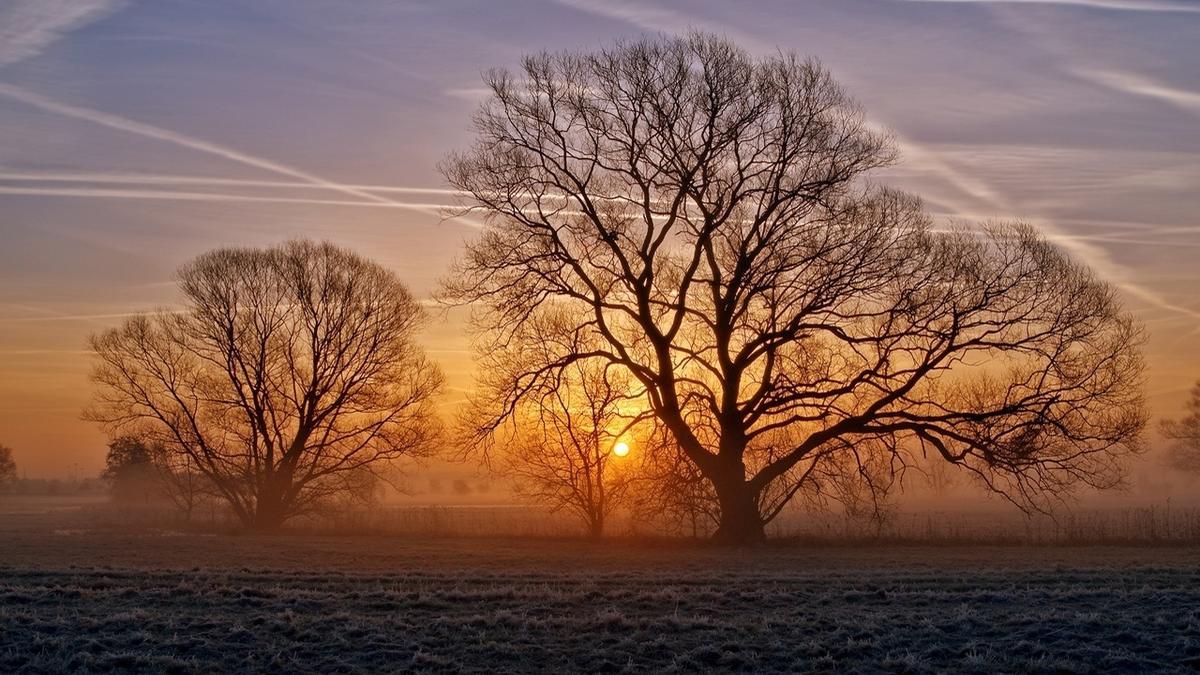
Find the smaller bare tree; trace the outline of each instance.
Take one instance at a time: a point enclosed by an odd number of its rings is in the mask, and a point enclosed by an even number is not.
[[[12,449],[4,445],[0,445],[0,491],[4,491],[17,480],[17,470],[15,461],[13,457]]]
[[[228,504],[245,526],[273,530],[292,517],[324,507],[360,483],[362,472],[382,472],[393,460],[431,452],[438,430],[432,402],[443,378],[413,340],[425,316],[419,303],[390,270],[329,244],[295,242],[268,249],[223,249],[203,255],[178,273],[185,310],[138,316],[91,339],[98,361],[93,376],[99,390],[88,416],[115,434],[135,433],[166,450],[163,462],[183,498],[192,499],[196,478]]]
[[[1190,398],[1185,405],[1187,413],[1183,418],[1176,420],[1164,420],[1161,424],[1161,431],[1164,437],[1172,441],[1168,458],[1171,465],[1182,471],[1200,475],[1200,381],[1191,390]]]
[[[668,534],[698,538],[707,537],[717,530],[720,520],[720,508],[716,494],[700,471],[690,462],[666,429],[661,427],[651,435],[645,451],[640,453],[637,477],[631,484],[631,505],[635,521],[640,524],[649,524],[663,529]]]
[[[512,403],[503,399],[476,396],[462,420],[468,452],[479,450],[492,471],[513,479],[518,495],[549,506],[554,512],[566,510],[581,518],[590,537],[601,537],[610,515],[626,501],[630,479],[629,460],[623,459],[631,450],[641,406],[631,407],[639,397],[632,392],[632,380],[618,369],[597,361],[580,360],[562,370],[552,382],[540,383],[538,392],[521,400],[501,428],[488,424],[496,418],[495,409]],[[526,351],[537,352],[548,348],[548,344],[532,340]]]
[[[123,504],[148,503],[162,501],[166,494],[159,479],[159,472],[156,466],[155,453],[149,444],[134,436],[125,435],[115,438],[109,442],[106,460],[106,468],[100,476],[109,483],[111,497],[114,502]]]
[[[154,465],[162,488],[184,520],[190,522],[197,507],[206,499],[219,499],[220,495],[189,454],[173,452],[169,446],[158,443],[153,446]]]

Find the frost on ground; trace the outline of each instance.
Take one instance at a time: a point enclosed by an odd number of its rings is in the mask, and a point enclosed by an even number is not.
[[[522,672],[843,671],[1182,671],[1200,667],[1200,576],[1195,549],[878,547],[809,549],[782,545],[755,552],[719,551],[684,544],[518,539],[427,539],[295,536],[159,536],[72,531],[68,533],[0,532],[0,672],[218,672],[517,671]]]

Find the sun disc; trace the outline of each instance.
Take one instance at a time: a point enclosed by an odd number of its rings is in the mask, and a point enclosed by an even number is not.
[[[628,455],[630,451],[630,446],[624,441],[615,443],[612,449],[614,455],[618,457],[624,457]]]

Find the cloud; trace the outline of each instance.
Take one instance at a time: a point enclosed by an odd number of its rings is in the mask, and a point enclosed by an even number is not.
[[[111,172],[59,172],[37,171],[0,171],[0,181],[25,182],[160,185],[219,186],[233,187],[302,189],[325,188],[308,182],[292,181],[276,181],[199,176]],[[374,193],[429,194],[456,196],[466,195],[462,191],[440,188],[378,185],[358,185],[338,184],[341,186]]]
[[[653,7],[648,3],[623,0],[602,0],[598,2],[586,0],[555,0],[559,4],[602,17],[625,22],[649,31],[676,31],[690,25],[690,20],[671,10]]]
[[[372,202],[357,200],[341,200],[277,197],[221,193],[154,190],[87,188],[27,187],[0,186],[0,195],[133,199],[220,202],[274,203],[407,209],[428,213],[454,208],[450,204],[398,202],[391,200]]]
[[[0,83],[0,95],[46,111],[73,118],[85,120],[102,126],[169,143],[197,151],[217,156],[234,162],[298,179],[309,185],[336,191],[370,202],[406,208],[410,206],[349,185],[344,185],[302,170],[201,139],[97,110],[62,103],[36,93],[11,85]]]
[[[906,2],[980,4],[1018,4],[1070,6],[1106,10],[1154,12],[1172,12],[1195,13],[1200,12],[1200,7],[1194,4],[1174,1],[1157,0],[900,0]]]
[[[695,29],[704,30],[723,35],[754,51],[760,52],[773,52],[776,47],[765,43],[754,36],[738,30],[729,24],[709,21],[695,12],[683,13],[671,9],[655,6],[650,2],[635,0],[554,0],[557,4],[603,18],[627,23],[645,32],[683,33]]]
[[[1101,277],[1107,279],[1130,295],[1150,305],[1194,319],[1200,319],[1200,311],[1172,303],[1150,288],[1136,281],[1133,271],[1115,261],[1106,249],[1080,237],[1073,236],[1065,232],[1054,222],[1041,218],[1026,218],[1025,220],[1039,229],[1050,240],[1089,266]],[[915,159],[918,164],[926,168],[999,215],[1003,215],[1007,211],[1006,199],[984,182],[954,168],[940,158],[936,152],[930,151],[897,135],[897,142],[905,156]],[[965,215],[973,212],[968,208],[958,209],[956,205],[951,205]]]
[[[111,0],[7,0],[0,8],[0,68],[5,66],[36,56],[67,33],[109,15],[124,3]]]
[[[1170,86],[1139,74],[1124,71],[1074,68],[1071,73],[1091,83],[1119,92],[1162,101],[1192,113],[1200,113],[1200,93]]]
[[[1200,311],[1171,303],[1151,289],[1135,281],[1132,270],[1114,261],[1108,251],[1097,245],[1072,237],[1044,218],[1028,220],[1066,250],[1132,296],[1155,307],[1199,320]],[[1007,210],[1006,199],[983,180],[955,168],[931,150],[905,137],[896,130],[888,128],[907,163],[930,172],[979,205],[1002,216]],[[643,30],[677,32],[692,27],[707,28],[700,18],[625,0],[611,0],[593,3],[580,0],[554,0],[560,4],[606,18],[625,21]],[[1105,0],[902,0],[916,2],[1001,2],[1075,5],[1103,9],[1200,12],[1200,7],[1165,1]],[[769,46],[752,38],[748,40],[730,36],[760,53]],[[961,204],[951,204],[954,209],[966,213],[977,212],[977,208],[959,208]],[[887,125],[874,124],[882,131]]]

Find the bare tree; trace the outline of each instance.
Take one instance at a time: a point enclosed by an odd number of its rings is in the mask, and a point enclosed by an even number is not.
[[[99,360],[92,377],[98,386],[96,402],[86,415],[114,432],[131,432],[168,450],[173,468],[199,472],[248,528],[273,529],[292,516],[312,510],[360,480],[360,471],[377,469],[402,456],[419,456],[431,450],[438,428],[431,402],[443,379],[412,340],[424,317],[421,306],[391,272],[350,252],[327,244],[295,242],[269,249],[222,249],[203,255],[180,271],[179,282],[187,308],[134,317],[119,327],[94,336],[91,342]]]
[[[469,194],[465,208],[487,214],[487,225],[445,282],[445,301],[468,304],[488,364],[511,361],[538,332],[530,329],[547,310],[572,316],[556,345],[576,335],[598,346],[586,351],[564,350],[500,383],[508,414],[541,383],[582,358],[621,366],[646,389],[645,404],[671,432],[684,455],[712,486],[721,507],[718,539],[743,543],[764,537],[764,524],[828,466],[886,466],[900,473],[915,452],[933,451],[1024,507],[1034,507],[1078,484],[1110,486],[1120,478],[1121,458],[1136,449],[1142,426],[1140,330],[1123,311],[1112,289],[1026,226],[999,224],[934,230],[916,198],[870,185],[865,176],[896,157],[888,138],[867,126],[860,111],[819,64],[787,54],[755,59],[723,39],[697,33],[683,38],[643,39],[593,53],[542,54],[526,58],[519,76],[499,69],[485,76],[491,95],[475,116],[476,144],[443,163],[448,182]]]
[[[220,497],[196,467],[195,463],[187,453],[173,451],[161,441],[149,440],[133,435],[124,435],[112,439],[109,443],[105,469],[100,477],[109,482],[113,500],[119,502],[132,502],[169,501],[186,520],[190,521],[199,500],[205,496]]]
[[[189,453],[172,451],[172,446],[159,442],[152,446],[155,470],[162,489],[185,521],[191,522],[196,509],[205,499],[222,499],[221,494],[199,469],[197,464]]]
[[[160,482],[155,453],[148,444],[133,436],[121,436],[111,440],[108,446],[105,469],[100,477],[108,482],[113,500],[119,503],[147,503],[167,497]]]
[[[561,373],[562,380],[553,391],[525,402],[525,410],[514,418],[517,430],[515,441],[499,459],[498,468],[515,479],[518,493],[552,506],[554,510],[567,509],[579,516],[591,537],[600,537],[610,516],[623,502],[628,488],[629,468],[620,466],[623,456],[629,452],[632,440],[627,431],[627,421],[620,412],[620,405],[627,400],[628,394],[619,372],[597,363],[579,361]]]
[[[543,362],[562,349],[583,350],[581,344],[561,345],[557,340],[570,317],[546,313],[535,329],[542,338],[529,341],[514,359],[490,368],[482,377],[487,384],[475,392],[460,422],[466,454],[480,452],[487,465],[499,474],[513,478],[519,495],[550,506],[553,511],[568,510],[579,517],[591,537],[601,537],[610,515],[626,501],[634,457],[622,458],[638,443],[636,426],[643,413],[640,388],[621,367],[585,359],[577,360],[549,378],[533,383],[536,388],[520,399],[518,410],[502,413],[508,403],[504,386],[525,369],[527,363]]]
[[[639,457],[637,473],[630,482],[631,508],[635,522],[655,524],[671,534],[698,538],[711,535],[720,524],[720,506],[711,484],[680,449],[668,430],[660,425],[650,437]]]
[[[0,445],[0,492],[6,489],[17,480],[17,469],[15,461],[13,457],[12,449],[4,445]]]
[[[1164,420],[1161,424],[1161,431],[1164,437],[1172,441],[1169,458],[1170,463],[1176,468],[1186,472],[1200,474],[1200,381],[1191,390],[1189,401],[1185,403],[1187,414],[1179,420]]]

